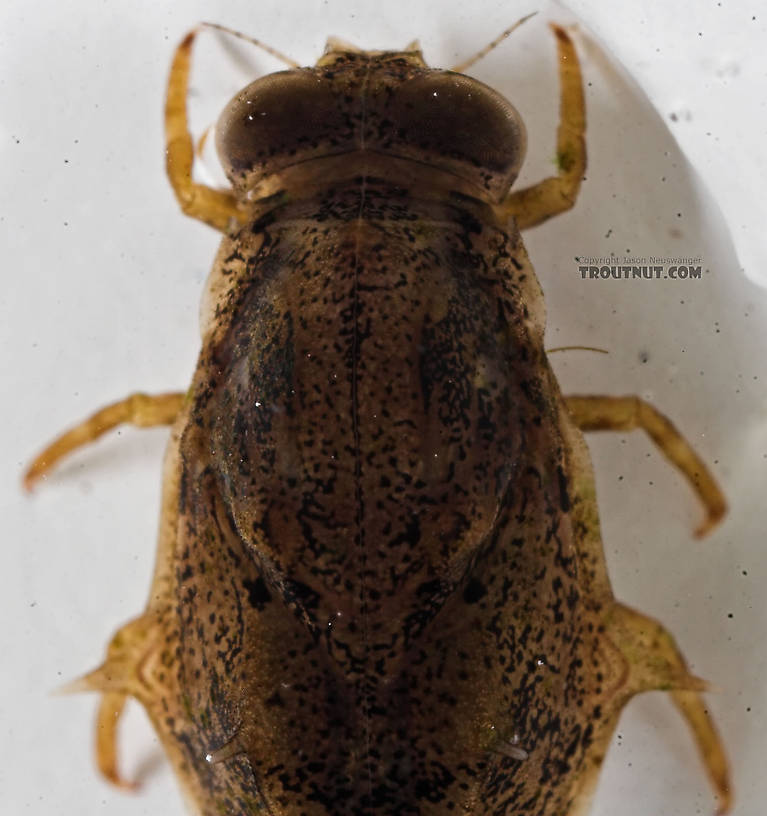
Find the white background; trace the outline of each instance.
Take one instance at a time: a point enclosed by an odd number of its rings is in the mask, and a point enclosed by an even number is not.
[[[179,214],[164,176],[161,110],[172,47],[198,20],[213,19],[259,37],[304,63],[316,60],[329,33],[369,48],[401,47],[417,36],[431,65],[448,66],[468,56],[536,4],[518,2],[435,3],[245,2],[4,2],[0,10],[0,218],[3,411],[0,480],[4,533],[0,594],[3,603],[0,810],[9,814],[182,814],[181,801],[151,733],[137,710],[126,721],[123,756],[127,775],[145,774],[145,789],[134,797],[115,792],[97,778],[91,758],[93,697],[51,697],[56,686],[98,663],[113,629],[143,609],[151,572],[165,432],[125,430],[71,459],[31,498],[20,495],[22,465],[50,436],[105,403],[136,389],[155,391],[186,387],[197,354],[196,304],[218,240],[213,231]],[[738,816],[762,816],[767,793],[762,761],[767,746],[765,559],[767,432],[766,294],[741,272],[765,275],[767,256],[761,236],[767,215],[758,182],[765,177],[765,22],[757,3],[707,2],[682,7],[660,2],[570,3],[583,25],[579,45],[587,81],[589,168],[577,210],[527,234],[526,242],[546,293],[549,316],[548,345],[582,344],[606,347],[611,354],[560,353],[552,359],[567,392],[639,393],[668,413],[712,465],[730,499],[732,514],[718,532],[700,543],[689,535],[701,512],[687,488],[645,439],[637,435],[592,436],[606,553],[617,597],[661,619],[674,633],[696,671],[721,689],[709,698],[732,759]],[[640,697],[626,710],[606,763],[593,814],[712,814],[715,806],[685,727],[661,693]],[[470,72],[514,101],[527,123],[531,146],[522,184],[551,173],[557,100],[554,47],[544,19],[574,20],[565,10],[540,5],[542,12]],[[580,281],[574,256],[628,251],[636,255],[701,254],[706,271],[701,281]],[[198,53],[196,122],[202,127],[248,77],[280,68],[269,56],[247,49],[251,67],[209,72],[227,61],[211,34]]]

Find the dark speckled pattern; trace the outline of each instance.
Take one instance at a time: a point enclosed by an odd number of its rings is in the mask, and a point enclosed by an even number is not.
[[[166,461],[158,562],[148,608],[118,633],[92,687],[135,696],[145,705],[197,816],[447,816],[581,816],[622,704],[639,688],[624,656],[642,638],[610,618],[617,608],[606,575],[588,453],[567,412],[543,351],[544,301],[516,227],[497,215],[524,153],[524,129],[511,105],[479,82],[426,68],[418,54],[333,54],[314,67],[261,79],[236,96],[219,123],[217,140],[234,190],[250,217],[223,241],[204,297],[202,351],[186,405],[176,421]]]
[[[361,180],[279,208],[224,242],[219,258],[228,292],[220,302],[217,327],[202,350],[189,417],[181,437],[180,510],[175,558],[181,700],[167,705],[185,711],[162,736],[179,746],[199,785],[198,804],[205,815],[230,814],[565,814],[600,717],[598,680],[586,658],[596,650],[595,615],[584,602],[572,530],[569,449],[562,436],[558,392],[542,353],[542,322],[527,312],[541,297],[518,235],[498,229],[485,206],[467,201],[424,201],[378,181]],[[204,755],[234,738],[239,755],[211,766]]]
[[[202,350],[189,393],[131,397],[107,407],[51,444],[27,470],[27,484],[68,451],[128,418],[138,425],[174,422],[165,462],[157,564],[147,608],[112,637],[104,664],[69,687],[102,692],[96,752],[102,774],[120,783],[115,732],[127,695],[144,704],[195,816],[586,816],[604,754],[622,708],[634,693],[667,690],[692,730],[724,814],[733,803],[727,759],[696,678],[662,625],[614,600],[606,570],[589,454],[572,416],[585,428],[630,427],[623,412],[632,400],[562,398],[543,351],[544,301],[509,208],[517,203],[523,225],[560,210],[551,180],[506,198],[524,152],[524,127],[511,105],[479,82],[426,67],[419,53],[327,51],[315,67],[267,76],[238,93],[219,121],[216,138],[233,190],[222,197],[184,180],[193,142],[177,132],[191,33],[176,51],[168,109],[172,182],[186,211],[227,231],[204,292],[201,315]],[[646,430],[696,487],[714,523],[727,505],[711,475],[661,414]],[[565,30],[557,26],[564,129],[580,131],[577,58]]]

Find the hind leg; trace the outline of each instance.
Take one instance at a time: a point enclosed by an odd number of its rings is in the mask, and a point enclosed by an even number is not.
[[[633,693],[652,690],[663,690],[671,693],[674,704],[689,726],[710,781],[719,800],[718,814],[723,814],[731,810],[732,794],[729,769],[723,744],[701,692],[707,688],[705,682],[691,675],[684,658],[671,635],[658,622],[617,602],[607,617],[606,635],[623,655],[628,667],[624,690]]]

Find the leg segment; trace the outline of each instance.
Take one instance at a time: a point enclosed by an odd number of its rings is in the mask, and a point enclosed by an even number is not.
[[[206,223],[223,232],[227,231],[232,223],[242,221],[243,214],[234,195],[230,192],[220,191],[195,183],[191,177],[194,158],[194,144],[189,132],[186,107],[189,79],[191,49],[198,30],[194,30],[188,34],[176,50],[169,77],[165,113],[166,145],[166,168],[169,179],[183,212]]]
[[[559,62],[560,96],[560,121],[557,132],[557,176],[548,178],[532,186],[511,193],[500,206],[507,216],[514,216],[520,230],[539,224],[553,216],[570,209],[574,205],[586,166],[585,127],[585,108],[583,87],[578,57],[571,39],[564,29],[552,23],[552,28],[557,38]]]
[[[624,690],[630,694],[653,690],[662,690],[671,692],[673,702],[689,726],[713,788],[719,800],[718,814],[726,814],[732,806],[732,793],[727,758],[718,732],[701,693],[707,687],[704,682],[690,674],[685,660],[671,636],[658,622],[617,602],[606,620],[606,633],[612,642],[624,656],[628,667]]]
[[[157,668],[162,659],[162,649],[168,645],[167,633],[162,624],[162,614],[148,610],[145,614],[125,624],[112,639],[107,651],[107,658],[101,666],[59,689],[59,693],[75,693],[95,691],[101,694],[96,726],[95,743],[97,766],[108,782],[125,789],[138,789],[138,782],[128,782],[119,774],[117,742],[118,727],[128,696],[135,697],[150,713],[153,705],[161,704],[167,693],[162,671]]]
[[[691,730],[710,780],[719,800],[717,816],[723,816],[731,810],[733,803],[733,794],[730,782],[728,762],[721,740],[704,699],[695,692],[675,690],[671,693],[674,704],[687,723]]]
[[[635,396],[616,397],[602,396],[572,396],[564,398],[566,405],[577,426],[583,431],[605,430],[622,431],[641,429],[645,431],[666,457],[684,476],[705,506],[707,517],[695,531],[696,537],[701,537],[709,532],[723,517],[727,510],[726,500],[710,471],[670,420],[646,402]]]
[[[111,692],[103,694],[98,711],[96,731],[96,758],[99,770],[104,777],[115,786],[128,790],[136,790],[136,783],[128,782],[120,776],[118,769],[117,738],[118,724],[128,697],[124,694]]]
[[[128,423],[141,427],[147,427],[172,424],[182,407],[186,397],[185,393],[174,392],[152,396],[140,393],[135,393],[98,411],[90,417],[57,438],[36,457],[24,474],[23,482],[26,489],[31,489],[37,480],[51,471],[55,464],[69,453],[97,439],[105,433],[124,423]]]

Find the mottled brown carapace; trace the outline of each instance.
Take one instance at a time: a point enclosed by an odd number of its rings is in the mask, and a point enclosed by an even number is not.
[[[105,693],[100,720],[99,764],[116,782],[115,723],[127,694],[136,697],[149,713],[194,812],[206,816],[374,816],[416,814],[571,816],[584,813],[617,716],[632,694],[652,688],[670,689],[695,733],[724,811],[730,802],[725,757],[699,694],[702,689],[662,626],[614,601],[606,573],[588,453],[579,429],[644,427],[687,475],[707,505],[709,527],[725,512],[723,498],[703,465],[664,417],[634,398],[562,397],[543,350],[544,300],[518,231],[573,205],[585,165],[583,98],[576,53],[565,30],[556,27],[562,89],[558,176],[510,195],[525,150],[524,126],[511,104],[483,84],[457,73],[428,69],[419,52],[328,51],[314,68],[285,71],[256,81],[235,97],[218,122],[217,145],[233,189],[213,191],[191,182],[192,146],[184,113],[192,34],[179,47],[171,76],[167,113],[169,174],[184,210],[226,232],[206,292],[199,363],[187,396],[135,397],[108,408],[52,446],[29,471],[32,480],[62,454],[120,422],[174,423],[166,464],[158,562],[147,610],[114,637],[105,664],[77,684]]]

